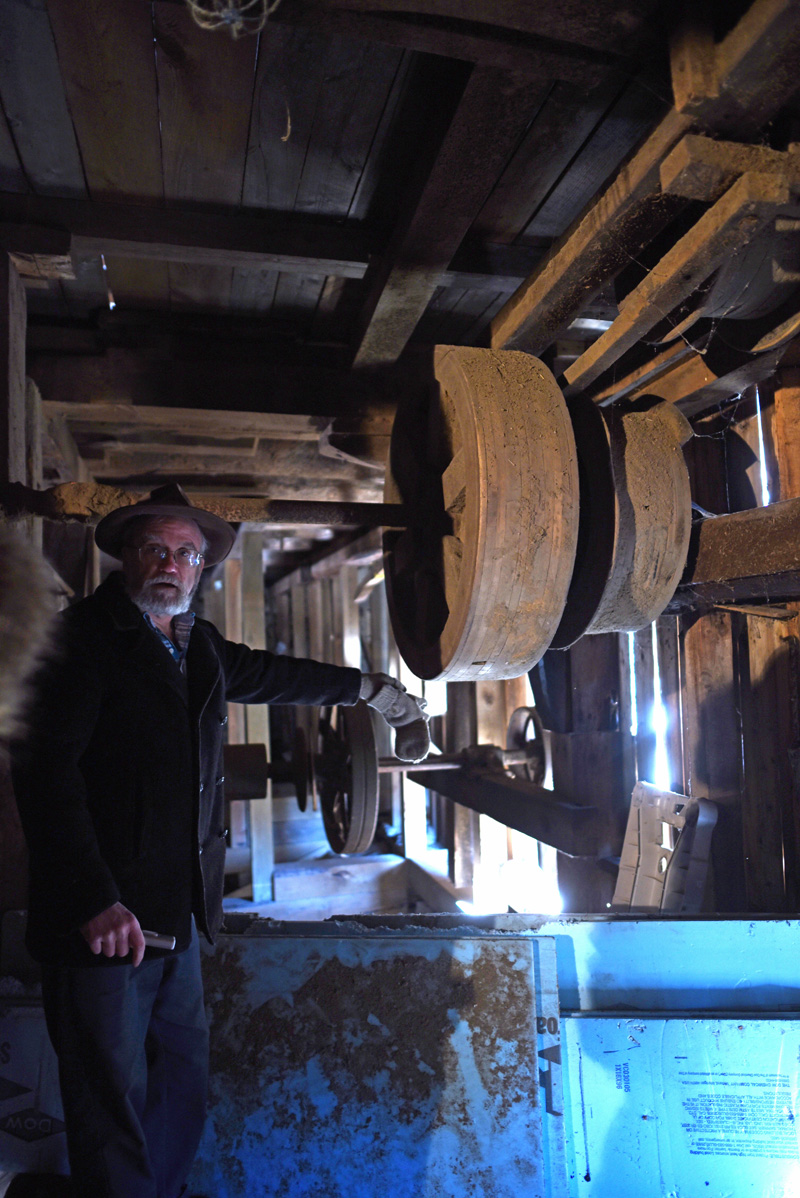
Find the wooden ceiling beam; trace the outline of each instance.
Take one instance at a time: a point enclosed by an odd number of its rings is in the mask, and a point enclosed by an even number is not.
[[[387,17],[399,25],[407,24],[430,29],[434,40],[438,31],[455,32],[472,28],[482,31],[486,41],[497,36],[498,31],[591,50],[601,49],[616,54],[629,52],[638,37],[647,27],[648,18],[657,5],[653,3],[637,3],[633,0],[596,0],[591,4],[565,5],[562,0],[539,0],[534,4],[511,0],[297,0],[293,3],[278,6],[270,19],[279,22],[321,25],[333,14],[345,12],[353,18],[352,31],[356,31],[360,19],[369,30],[369,18]]]
[[[68,404],[64,412],[77,418],[77,404],[86,404],[87,420],[99,420],[103,405],[121,405],[115,419],[135,422],[158,418],[138,415],[144,409],[177,409],[182,413],[180,431],[193,432],[195,421],[203,422],[209,412],[208,424],[199,425],[214,436],[239,429],[234,413],[247,413],[256,436],[261,415],[273,421],[262,435],[270,435],[284,423],[294,438],[296,430],[292,420],[307,420],[306,429],[323,428],[336,416],[360,423],[375,417],[382,421],[394,412],[395,402],[384,377],[313,366],[300,367],[275,361],[268,353],[240,360],[235,352],[202,354],[195,340],[195,353],[180,353],[168,342],[161,352],[112,349],[100,354],[29,354],[27,368],[46,401]]]
[[[586,89],[598,85],[620,61],[616,55],[589,45],[583,46],[529,33],[505,30],[474,21],[456,20],[447,21],[434,17],[424,21],[393,12],[358,12],[311,3],[288,7],[283,15],[287,23],[306,23],[331,36],[357,38],[416,52],[428,53],[482,65],[571,83]]]
[[[411,183],[396,229],[382,255],[374,260],[366,276],[367,297],[362,310],[355,342],[354,366],[361,367],[393,363],[404,349],[460,245],[546,93],[548,81],[530,79],[496,69],[477,66],[472,70],[458,105],[425,179]]]
[[[319,218],[264,212],[257,215],[235,211],[220,213],[199,212],[189,208],[123,204],[0,192],[0,240],[7,249],[30,254],[33,232],[37,231],[44,244],[61,230],[70,233],[73,255],[100,255],[189,263],[196,265],[272,269],[286,273],[323,273],[345,278],[363,278],[375,239],[361,227],[350,227]]]
[[[382,490],[382,480],[373,472],[333,458],[307,454],[298,457],[290,452],[250,455],[243,453],[234,457],[219,455],[210,447],[204,456],[185,454],[180,446],[164,446],[157,452],[141,452],[135,447],[105,449],[99,459],[87,458],[87,463],[97,479],[140,477],[198,476],[199,481],[210,476],[241,476],[261,480],[268,491],[273,478],[284,480],[293,479],[300,493],[305,494],[306,484],[349,482],[357,486],[365,485],[371,490]]]
[[[696,524],[693,530],[687,569],[676,593],[667,610],[673,612],[720,603],[750,602],[766,599],[773,602],[796,598],[800,591],[800,499],[790,499],[759,508],[706,518]]]
[[[700,127],[719,136],[728,136],[744,141],[754,137],[773,119],[797,87],[797,65],[800,60],[800,5],[797,0],[756,0],[722,41],[715,45],[708,25],[703,22],[703,6],[686,5],[687,19],[676,29],[671,48],[673,86],[676,108],[692,117]]]
[[[327,425],[325,417],[301,416],[284,413],[251,412],[140,405],[131,403],[75,402],[42,400],[43,418],[64,420],[72,431],[97,431],[107,428],[118,431],[137,429],[213,438],[261,437],[276,440],[316,442]]]
[[[608,329],[565,372],[570,394],[585,389],[684,300],[728,258],[749,243],[791,199],[790,189],[783,175],[747,172],[733,185],[667,253],[620,305],[620,314]]]
[[[596,200],[552,248],[548,256],[497,314],[491,325],[492,348],[517,348],[540,354],[593,296],[676,215],[685,199],[662,193],[659,167],[683,136],[698,127],[728,136],[747,137],[756,132],[790,100],[797,87],[797,46],[800,41],[800,0],[757,0],[719,46],[714,47],[706,32],[693,41],[683,30],[673,42],[671,57],[676,104]],[[745,107],[738,106],[736,120],[731,120],[733,97],[747,97]],[[775,72],[770,68],[773,56],[778,64]]]

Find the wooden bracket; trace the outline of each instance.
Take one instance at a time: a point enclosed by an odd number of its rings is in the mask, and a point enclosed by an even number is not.
[[[743,174],[750,172],[780,175],[794,192],[800,191],[800,152],[780,152],[761,146],[714,140],[697,134],[687,134],[666,157],[659,170],[662,192],[692,200],[714,202]]]
[[[607,331],[565,372],[569,393],[586,388],[690,294],[728,257],[747,244],[791,197],[790,187],[781,175],[749,172],[741,176],[660,261],[639,285],[625,297],[620,306],[620,314]]]
[[[75,278],[70,254],[71,248],[71,236],[68,230],[22,223],[0,222],[0,249],[8,252],[20,277],[26,282],[30,280],[71,279]]]

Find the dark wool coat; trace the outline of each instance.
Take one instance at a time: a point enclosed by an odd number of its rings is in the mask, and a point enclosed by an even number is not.
[[[200,929],[210,941],[221,924],[225,845],[222,761],[227,701],[291,704],[352,705],[359,699],[360,671],[274,654],[226,641],[211,623],[198,618],[191,633],[184,674],[123,590],[121,574],[111,575],[93,595],[65,611],[61,651],[39,676],[29,735],[15,752],[14,785],[30,855],[29,948],[42,962],[99,965],[122,962],[92,954],[78,927],[119,900],[134,913],[143,928],[176,936],[178,952],[189,945],[192,912]]]

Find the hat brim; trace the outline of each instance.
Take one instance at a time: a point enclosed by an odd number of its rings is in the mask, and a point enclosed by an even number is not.
[[[95,542],[103,552],[116,559],[121,560],[126,526],[134,519],[167,517],[197,523],[208,543],[204,559],[205,567],[216,565],[227,557],[233,546],[236,535],[235,530],[225,521],[209,512],[191,506],[176,504],[137,504],[114,510],[102,519],[95,528]]]

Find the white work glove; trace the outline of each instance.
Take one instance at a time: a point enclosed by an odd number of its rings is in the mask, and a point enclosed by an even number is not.
[[[425,701],[409,694],[399,681],[385,674],[364,674],[362,679],[359,697],[380,712],[386,722],[395,729],[395,756],[401,760],[413,763],[420,762],[427,757],[430,747],[430,739]]]

